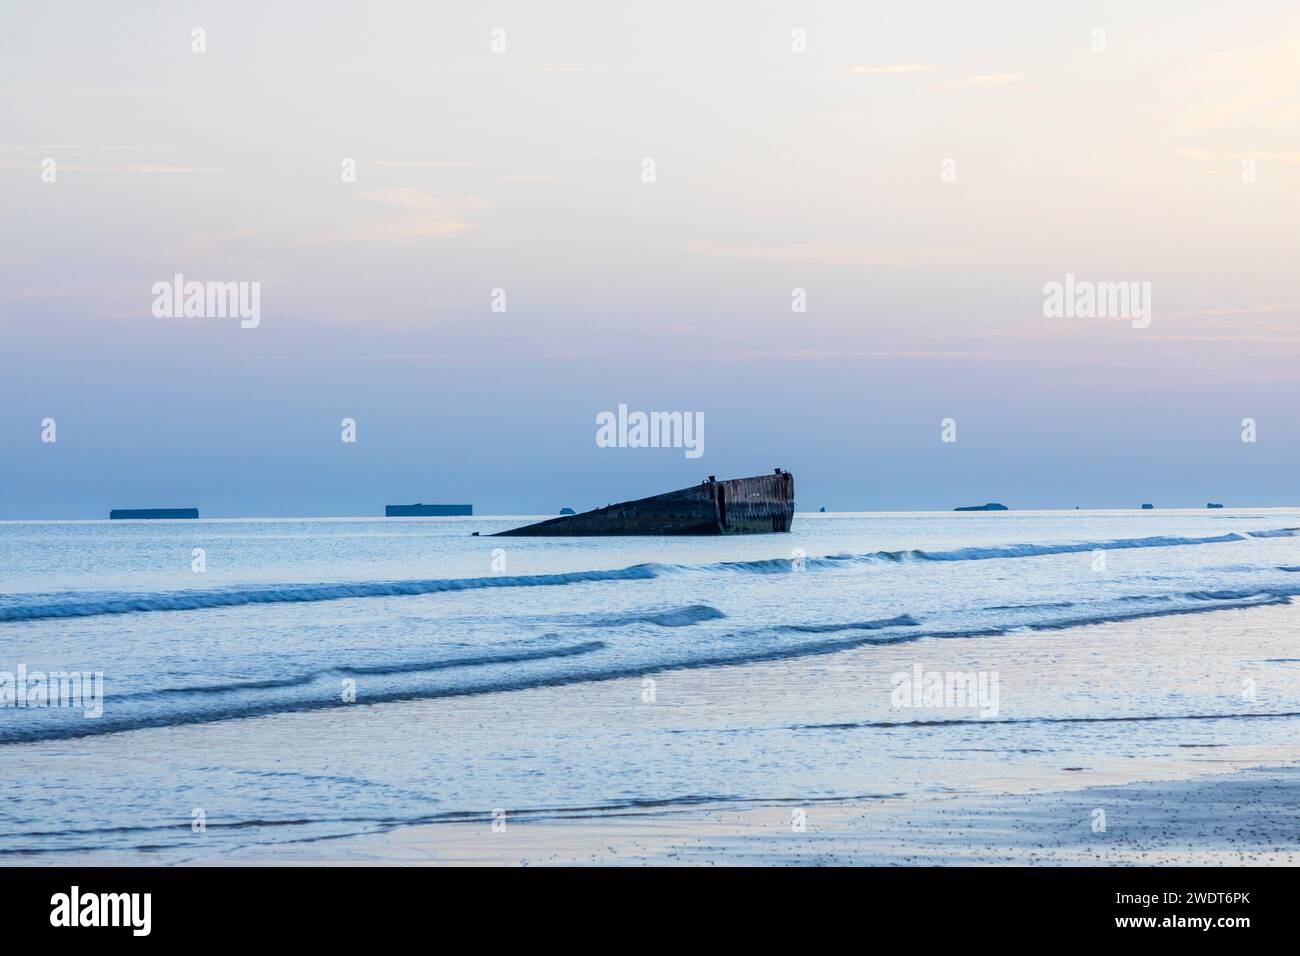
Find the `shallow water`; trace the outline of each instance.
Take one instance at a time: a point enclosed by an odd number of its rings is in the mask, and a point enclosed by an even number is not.
[[[0,523],[0,672],[89,671],[104,674],[103,714],[89,718],[76,708],[0,707],[0,756],[22,782],[0,806],[0,850],[7,854],[303,840],[417,821],[480,816],[499,806],[523,813],[870,795],[965,786],[973,755],[1019,753],[1094,763],[1118,747],[1132,759],[1148,759],[1174,735],[1187,746],[1262,742],[1294,735],[1300,648],[1245,643],[1183,657],[1176,641],[1149,648],[1091,647],[1065,627],[1181,614],[1190,632],[1203,611],[1287,603],[1300,589],[1300,511],[798,515],[791,534],[720,539],[488,539],[513,518]],[[750,708],[735,689],[695,704],[688,726],[668,720],[672,672],[766,661],[766,701],[782,662],[858,648],[862,695],[848,701],[839,682],[790,678],[791,702]],[[899,708],[888,675],[940,663],[1003,678],[998,707]],[[586,724],[574,688],[609,695],[596,681],[624,681],[631,687],[627,714],[594,705]],[[1106,680],[1082,686],[1065,678],[1100,654],[1115,659]],[[538,688],[564,686],[562,714],[538,705]],[[655,707],[644,707],[642,677],[656,674]],[[1031,689],[1010,679],[1031,664],[1038,676]],[[211,821],[200,835],[189,826],[195,806]],[[1244,699],[1246,679],[1269,690],[1262,698]],[[206,571],[192,570],[195,548],[203,548]],[[437,699],[434,711],[399,702]]]

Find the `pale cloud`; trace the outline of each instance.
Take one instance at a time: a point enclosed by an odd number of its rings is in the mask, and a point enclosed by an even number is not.
[[[944,85],[948,89],[987,88],[1007,86],[1021,82],[1026,78],[1024,74],[1014,73],[1003,73],[999,74],[983,74],[973,75],[954,80]]]
[[[219,167],[196,166],[174,163],[144,162],[71,162],[62,158],[70,155],[135,152],[159,152],[145,147],[121,145],[52,144],[38,145],[0,144],[0,154],[34,157],[30,160],[0,162],[0,169],[40,169],[36,159],[55,158],[59,171],[67,171],[151,174],[178,174],[226,172],[231,170]]]
[[[59,162],[56,169],[61,172],[70,170],[82,172],[103,173],[164,174],[183,174],[228,172],[232,170],[218,167],[195,167],[171,164],[148,163],[144,164],[83,164]],[[25,162],[0,162],[0,169],[40,169],[39,165],[32,161]]]
[[[753,261],[777,261],[829,265],[898,264],[910,262],[930,262],[938,260],[961,260],[975,257],[975,253],[964,250],[940,249],[903,249],[872,247],[855,245],[722,243],[711,241],[686,241],[681,248],[686,254]]]
[[[1166,317],[1210,317],[1244,315],[1288,313],[1300,311],[1300,303],[1266,303],[1262,304],[1215,308],[1190,311],[1165,313]]]
[[[392,219],[345,228],[326,233],[323,238],[328,241],[353,242],[411,242],[444,237],[460,233],[472,227],[467,218],[473,213],[485,209],[487,205],[477,198],[463,197],[448,200],[414,188],[400,187],[376,190],[364,190],[357,194],[361,200],[399,210],[402,215]]]
[[[591,73],[606,72],[604,67],[556,64],[558,65],[512,66],[506,66],[494,67],[494,69],[507,72],[563,73]]]
[[[1180,73],[1168,79],[1164,85],[1181,110],[1180,124],[1184,133],[1196,133],[1227,125],[1236,125],[1282,129],[1300,122],[1300,19],[1295,19],[1270,40],[1231,49],[1217,51],[1197,58]]]
[[[848,69],[848,73],[860,75],[880,75],[931,72],[937,68],[934,64],[924,64],[915,63],[911,64],[897,64],[878,66],[853,66]]]
[[[34,301],[69,298],[74,295],[73,290],[65,286],[51,287],[36,286],[18,289],[6,294],[5,298],[14,301]]]
[[[366,58],[360,61],[363,68],[387,71],[406,71],[452,73],[481,72],[504,72],[574,74],[606,72],[606,67],[577,64],[510,64],[466,65],[446,64],[436,59],[419,57],[384,57],[380,58]]]
[[[1150,336],[1143,336],[1154,341],[1188,342],[1203,343],[1229,343],[1254,345],[1267,343],[1271,345],[1300,345],[1300,334],[1278,336],[1238,335],[1172,335],[1156,333]]]
[[[1264,150],[1252,151],[1181,147],[1174,147],[1174,154],[1195,159],[1215,159],[1242,160],[1247,159],[1291,165],[1300,164],[1300,151],[1270,151]]]
[[[206,230],[193,233],[174,242],[175,248],[182,250],[186,255],[203,256],[226,254],[233,250],[246,251],[254,244],[266,241],[268,237],[258,229],[244,226],[226,229]]]
[[[424,211],[441,210],[447,208],[449,202],[424,191],[408,187],[398,187],[374,190],[363,190],[358,195],[363,200],[404,208]]]
[[[69,144],[29,145],[0,144],[0,153],[8,153],[34,155],[48,155],[54,152],[100,152],[143,151],[142,147],[119,145],[75,145]]]
[[[435,168],[468,167],[472,163],[462,160],[374,160],[366,162],[367,166],[402,168]]]
[[[409,242],[449,236],[469,229],[469,224],[451,220],[408,220],[382,223],[334,231],[326,234],[325,238],[332,241],[347,242]]]

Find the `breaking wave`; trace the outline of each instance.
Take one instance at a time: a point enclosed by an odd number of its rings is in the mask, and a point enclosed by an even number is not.
[[[724,619],[727,615],[718,609],[708,605],[698,604],[681,607],[652,611],[631,612],[621,615],[595,616],[585,622],[593,626],[615,628],[641,623],[657,625],[663,627],[683,627],[707,621]]]
[[[558,586],[589,582],[642,580],[654,578],[660,573],[656,565],[644,564],[625,568],[535,575],[447,579],[317,584],[293,584],[125,594],[104,594],[77,592],[48,596],[54,599],[40,602],[0,605],[0,621],[26,621],[50,618],[67,618],[147,612],[197,610],[263,604],[314,602],[360,598],[428,595],[441,592],[503,587]]]
[[[16,595],[14,603],[0,604],[0,622],[82,617],[149,612],[198,610],[252,605],[326,601],[359,598],[411,596],[480,589],[558,586],[591,583],[648,580],[672,573],[790,573],[794,566],[791,558],[768,559],[693,565],[646,563],[621,568],[543,574],[394,581],[306,584],[287,584],[139,593],[70,592],[47,595]],[[1103,550],[1173,547],[1226,543],[1258,538],[1300,535],[1300,529],[1291,528],[1268,531],[1233,533],[1209,537],[1162,536],[1077,543],[1013,545],[963,548],[950,551],[880,551],[857,555],[830,555],[803,559],[805,569],[827,570],[857,563],[880,561],[970,561],[1035,557]],[[644,620],[675,627],[671,613],[662,620]]]
[[[793,725],[789,730],[837,730],[939,728],[978,724],[986,726],[995,725],[1045,724],[1141,723],[1167,721],[1201,721],[1291,719],[1300,717],[1300,712],[1292,711],[1254,712],[1239,713],[1128,715],[1081,717],[1074,716],[985,719],[969,718],[948,718],[899,721],[867,721]]]
[[[989,623],[953,627],[907,614],[872,620],[786,624],[738,630],[707,641],[616,648],[612,641],[594,640],[539,649],[503,650],[439,658],[354,665],[342,662],[281,678],[160,688],[105,696],[103,715],[91,721],[63,710],[26,711],[27,720],[0,723],[0,744],[63,739],[348,706],[339,694],[340,678],[359,677],[357,701],[370,704],[497,693],[639,677],[648,673],[727,666],[821,655],[860,648],[939,639],[969,639],[1220,610],[1241,609],[1288,603],[1298,590],[1274,589],[1255,592],[1203,591],[1133,597],[1147,606],[1101,604],[1090,612],[1076,607],[1064,616],[1009,620],[994,607],[984,608]],[[659,612],[677,625],[726,616],[705,604]],[[618,618],[623,623],[643,622],[654,615],[643,613]]]

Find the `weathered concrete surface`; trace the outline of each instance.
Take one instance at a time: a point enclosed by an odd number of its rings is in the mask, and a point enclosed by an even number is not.
[[[712,477],[696,486],[638,500],[616,504],[571,516],[563,516],[503,532],[499,536],[708,535],[789,532],[792,520],[794,505],[793,475],[779,469],[772,475],[718,481]]]

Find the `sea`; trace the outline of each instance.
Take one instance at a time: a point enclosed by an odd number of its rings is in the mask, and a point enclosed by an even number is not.
[[[1104,767],[1135,773],[1211,748],[1289,744],[1300,729],[1300,644],[1293,635],[1238,641],[1229,629],[1206,641],[1207,614],[1289,604],[1300,591],[1300,511],[1273,509],[797,514],[790,534],[703,538],[491,538],[527,517],[0,522],[0,862],[107,860],[181,862],[257,847],[327,841],[414,824],[676,811],[686,808],[961,792],[1049,768]],[[85,675],[81,700],[32,698],[31,685],[52,674]],[[1090,640],[1093,624],[1133,622],[1123,642]],[[982,699],[962,698],[953,673],[983,680]],[[1180,626],[1147,639],[1142,623],[1173,617]],[[921,687],[945,687],[926,703]],[[99,704],[84,698],[102,680]]]

